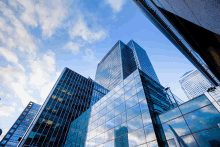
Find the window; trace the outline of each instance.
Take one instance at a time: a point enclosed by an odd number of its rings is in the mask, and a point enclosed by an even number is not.
[[[8,132],[12,133],[16,130],[12,129]]]
[[[7,140],[4,140],[0,143],[5,144]]]
[[[204,129],[215,126],[220,122],[220,114],[213,105],[209,105],[209,106],[204,107],[200,109],[190,113],[184,116],[186,120],[186,121],[190,128],[192,132],[198,131]]]
[[[8,138],[6,139],[10,138],[11,135],[9,134],[7,134],[5,138]]]

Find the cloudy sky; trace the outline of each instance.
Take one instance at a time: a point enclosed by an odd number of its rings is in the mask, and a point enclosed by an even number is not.
[[[195,68],[165,37],[137,8],[130,0],[104,0],[100,1],[78,0],[5,0],[0,1],[0,2],[0,99],[0,126],[3,131],[3,135],[9,129],[28,103],[31,101],[42,104],[46,98],[59,75],[65,67],[67,67],[86,77],[94,78],[97,64],[118,40],[122,40],[125,43],[132,39],[146,50],[162,85],[171,87],[172,92],[182,99],[187,101],[187,99],[180,86],[178,80],[184,73]]]

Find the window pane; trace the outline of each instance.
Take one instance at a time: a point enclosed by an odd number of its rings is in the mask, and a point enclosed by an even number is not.
[[[148,110],[149,110],[148,105],[146,100],[142,100],[144,101],[140,102],[141,111],[142,113]]]
[[[194,136],[196,140],[199,145],[199,146],[204,147],[216,147],[220,146],[220,129],[217,127],[212,129],[207,130],[197,133],[193,134],[193,136]],[[210,135],[207,135],[208,134]]]
[[[122,123],[122,124],[115,127],[115,138],[116,138],[123,135],[128,133],[127,123],[125,122],[126,123]]]
[[[129,140],[129,147],[136,146],[140,144],[142,144],[146,142],[144,131],[144,129],[142,128],[140,129],[135,131],[128,134]]]
[[[112,119],[107,122],[106,121],[106,126],[107,130],[111,129],[115,126],[114,119],[115,118]]]
[[[156,139],[155,133],[153,127],[153,125],[147,125],[149,126],[145,126],[144,128],[147,142],[151,141]]]
[[[149,111],[147,111],[141,114],[142,116],[142,118],[144,126],[148,125],[148,124],[152,123],[151,117]]]
[[[113,147],[114,145],[114,140],[106,143],[105,142],[105,147]]]
[[[206,105],[210,104],[210,102],[206,97],[205,95],[203,95],[199,96],[199,97],[188,102],[183,104],[183,105],[180,106],[180,109],[182,112],[184,114],[199,108]]]
[[[118,147],[129,147],[128,144],[128,135],[124,135],[124,136],[119,137],[115,139],[115,146]]]
[[[184,121],[183,117],[179,117],[162,125],[166,136],[167,141],[168,140],[175,137],[175,133],[176,134],[179,136],[185,135],[190,133],[190,131],[186,123],[185,124],[185,119]]]
[[[195,140],[192,135],[187,135],[189,136],[185,136],[181,138],[180,143],[182,146],[193,147],[198,147],[198,146]]]
[[[125,111],[125,103],[122,103],[121,105],[116,108],[115,109],[115,116],[116,116],[121,113]]]
[[[141,80],[140,76],[137,76],[135,79],[135,83],[138,84]]]
[[[167,112],[160,115],[159,116],[159,117],[161,121],[161,123],[168,121],[172,119],[181,115],[180,110],[177,108],[175,108]]]
[[[115,126],[116,126],[122,123],[122,118],[121,114],[115,117]]]
[[[157,141],[153,141],[151,142],[150,142],[146,145],[149,147],[158,147],[158,145]]]
[[[133,88],[126,92],[125,95],[125,100],[129,99],[131,97],[136,94],[136,90],[134,86]]]
[[[143,88],[141,81],[140,83],[136,85],[136,88],[137,92],[141,91]]]
[[[143,127],[141,115],[140,115],[136,117],[128,121],[127,120],[128,132],[130,132],[136,130],[139,128]]]
[[[137,94],[138,96],[139,102],[143,101],[141,100],[146,100],[146,98],[143,90],[141,91]]]
[[[130,81],[127,85],[124,86],[125,91],[127,91],[131,89],[131,88],[135,86],[134,80]]]
[[[119,106],[120,104],[124,102],[124,95],[122,95],[122,96],[115,100],[115,107]]]
[[[140,114],[141,110],[140,112],[140,108],[139,104],[138,104],[134,106],[128,110],[127,111],[127,120],[128,120]]]
[[[114,110],[112,110],[112,111],[106,114],[106,121],[110,120],[110,119],[114,118]]]
[[[133,78],[133,74],[131,74],[125,79],[124,80],[124,85],[125,85],[130,82]]]
[[[192,132],[198,131],[204,129],[215,126],[220,122],[220,115],[219,113],[213,105],[210,105],[205,107],[190,113],[184,116],[186,120],[186,121],[190,128]]]
[[[110,130],[109,129],[106,133],[105,131],[106,141],[107,141],[111,140],[115,138],[114,135],[115,137],[115,132],[114,128]]]
[[[170,147],[177,147],[176,143],[174,139],[169,140],[167,141],[169,146]]]
[[[138,102],[138,100],[137,95],[136,95],[132,97],[126,101],[126,109],[128,109],[133,106],[137,104]]]

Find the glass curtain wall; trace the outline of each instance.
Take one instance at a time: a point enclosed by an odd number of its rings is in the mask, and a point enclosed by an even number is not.
[[[159,117],[161,121],[163,129],[165,133],[166,139],[170,147],[215,147],[220,146],[220,127],[219,129],[218,124],[220,121],[220,114],[219,112],[206,97],[205,95],[202,95],[185,103],[171,110],[160,115]]]

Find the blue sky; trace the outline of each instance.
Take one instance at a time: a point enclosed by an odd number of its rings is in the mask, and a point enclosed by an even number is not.
[[[169,86],[175,95],[184,100],[188,100],[180,87],[178,80],[184,73],[195,68],[176,48],[138,9],[131,1],[127,0],[80,1],[78,0],[52,0],[44,1],[40,0],[36,1],[32,0],[4,0],[0,2],[0,88],[0,126],[3,130],[3,135],[7,132],[28,103],[29,101],[33,101],[42,104],[49,93],[56,80],[64,68],[67,67],[86,77],[94,78],[97,64],[119,39],[125,43],[132,39],[137,42],[140,46],[146,50],[160,81],[163,86]]]

